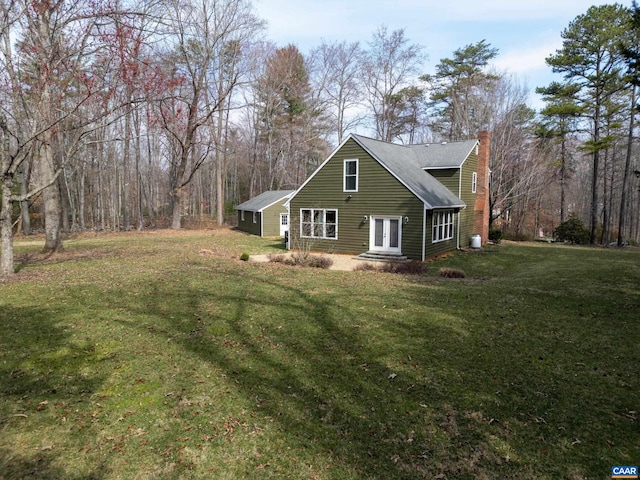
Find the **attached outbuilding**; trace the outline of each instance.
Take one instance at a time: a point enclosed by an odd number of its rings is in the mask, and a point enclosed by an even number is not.
[[[289,229],[289,216],[287,208],[285,204],[295,191],[293,190],[279,190],[275,191],[267,191],[237,206],[238,218],[238,228],[243,231],[251,234],[265,237],[274,236],[285,236]]]

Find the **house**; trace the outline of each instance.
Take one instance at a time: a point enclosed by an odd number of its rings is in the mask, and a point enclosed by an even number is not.
[[[238,228],[243,231],[256,235],[263,236],[284,236],[289,226],[289,216],[285,203],[295,191],[293,190],[280,190],[276,191],[267,191],[237,206],[238,216]]]
[[[479,235],[482,244],[486,243],[488,235],[488,216],[489,132],[480,132],[478,140],[436,144],[398,145],[352,134],[331,154],[287,201],[290,214],[290,248],[338,253],[359,254],[366,258],[406,258],[424,260],[463,247],[469,246],[474,235]]]

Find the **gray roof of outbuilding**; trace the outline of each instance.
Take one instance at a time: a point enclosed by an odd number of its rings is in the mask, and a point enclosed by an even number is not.
[[[405,146],[376,140],[358,135],[352,134],[351,136],[354,140],[419,198],[431,209],[442,208],[465,208],[465,203],[434,177],[425,170],[429,169],[459,168],[464,162],[478,141],[470,141],[441,144],[419,145]]]
[[[278,190],[276,191],[266,191],[241,204],[236,207],[237,210],[240,210],[256,212],[260,212],[264,209],[278,202],[278,201],[287,199],[295,190]]]

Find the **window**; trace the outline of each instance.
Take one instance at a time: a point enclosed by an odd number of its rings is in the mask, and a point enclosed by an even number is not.
[[[476,193],[477,189],[477,172],[473,172],[472,175],[472,185],[471,187],[472,193]]]
[[[337,239],[337,210],[321,209],[301,209],[301,237],[314,238]]]
[[[344,192],[358,192],[358,159],[349,159],[344,161]]]
[[[241,221],[244,222],[245,220],[245,211],[243,210],[241,210]]]
[[[448,210],[444,211],[433,212],[433,221],[432,242],[434,243],[452,239],[454,235],[454,215],[453,210]]]
[[[257,212],[253,212],[252,217],[252,219],[253,223],[257,223]]]
[[[283,226],[287,226],[288,224],[288,215],[286,214],[280,214],[280,219],[282,227]]]

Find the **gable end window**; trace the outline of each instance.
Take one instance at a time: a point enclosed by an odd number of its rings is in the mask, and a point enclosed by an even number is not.
[[[477,191],[477,172],[473,172],[472,175],[472,183],[471,187],[472,193],[476,193]]]
[[[358,159],[348,159],[344,161],[344,192],[358,192]]]
[[[437,211],[433,213],[433,217],[432,242],[434,243],[452,239],[454,236],[454,214],[453,210],[447,210],[443,211]]]
[[[301,237],[306,238],[333,239],[337,239],[337,221],[338,211],[334,209],[301,209],[301,222],[300,227]]]

